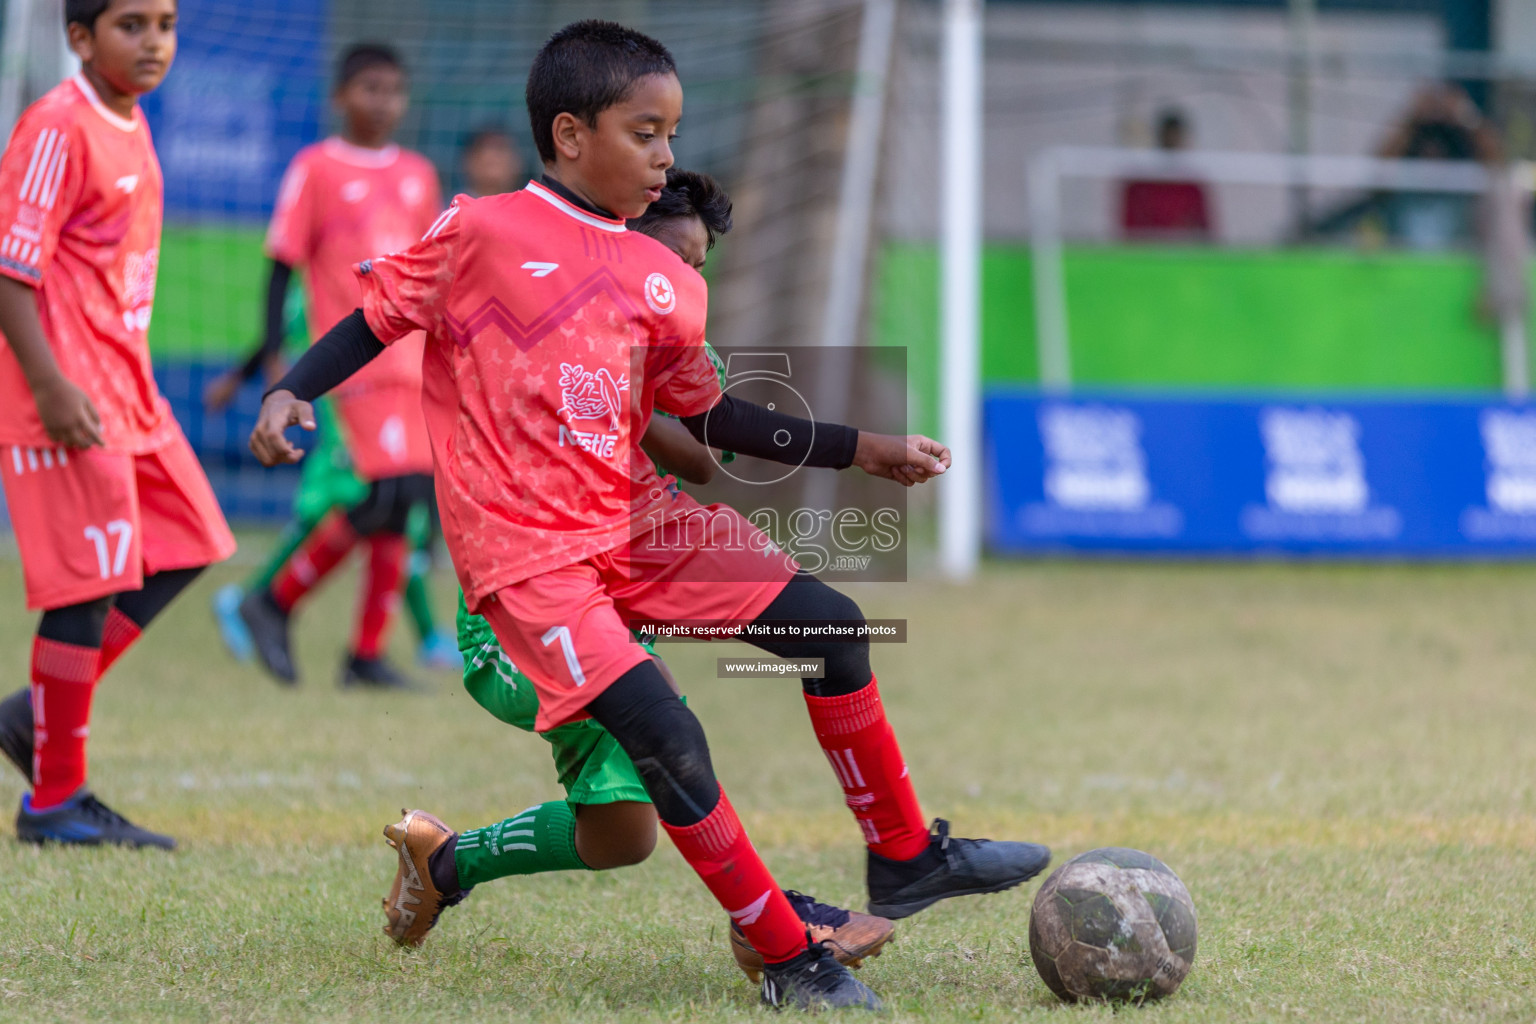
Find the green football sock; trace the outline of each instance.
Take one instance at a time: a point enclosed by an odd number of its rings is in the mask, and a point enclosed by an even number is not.
[[[317,526],[318,522],[294,518],[287,523],[279,535],[273,551],[259,569],[242,584],[245,593],[258,592],[267,588],[278,571],[300,547]]]
[[[566,800],[553,800],[530,808],[496,824],[459,833],[454,859],[460,885],[464,888],[503,877],[553,871],[587,869],[576,853],[575,840],[576,817]]]
[[[421,641],[425,642],[433,636],[437,629],[429,598],[426,577],[430,567],[430,559],[420,551],[411,553],[409,561],[409,573],[404,594],[410,618]]]

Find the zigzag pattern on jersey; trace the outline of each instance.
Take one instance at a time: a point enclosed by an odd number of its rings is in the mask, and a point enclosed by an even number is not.
[[[489,298],[468,317],[461,320],[448,313],[445,318],[454,341],[460,349],[467,348],[471,340],[489,326],[496,326],[523,351],[528,351],[590,301],[606,293],[628,319],[639,319],[639,310],[613,273],[605,267],[596,271],[546,309],[530,323],[526,324],[514,314],[496,297]]]

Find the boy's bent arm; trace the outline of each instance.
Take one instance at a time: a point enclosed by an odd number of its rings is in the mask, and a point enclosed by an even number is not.
[[[680,420],[698,441],[706,444],[784,464],[840,469],[855,465],[870,474],[911,486],[944,473],[952,460],[947,447],[921,435],[896,436],[871,433],[842,425],[808,421],[727,395],[708,411]]]
[[[103,445],[99,415],[85,392],[64,376],[44,335],[37,311],[37,294],[34,289],[9,277],[0,277],[0,330],[16,357],[28,384],[45,430],[51,440],[70,448],[85,448]]]
[[[678,421],[664,416],[653,416],[640,444],[642,449],[664,468],[689,484],[702,485],[709,483],[716,468],[715,458],[709,448],[694,439]]]
[[[286,295],[292,275],[292,266],[274,258],[270,261],[262,337],[240,366],[230,369],[211,382],[205,390],[204,401],[209,408],[216,411],[228,405],[239,391],[240,386],[265,368],[278,366],[276,361],[280,355],[284,334]],[[268,383],[277,374],[274,369],[269,371]]]
[[[338,323],[316,342],[265,397],[250,439],[250,449],[265,466],[297,462],[303,453],[291,444],[283,434],[289,427],[297,425],[312,431],[316,426],[311,402],[340,384],[383,352],[385,347],[369,327],[362,311],[358,309]]]

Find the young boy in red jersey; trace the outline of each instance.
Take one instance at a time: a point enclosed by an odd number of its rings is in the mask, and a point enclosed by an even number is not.
[[[146,337],[153,299],[162,217],[162,178],[138,97],[159,86],[176,52],[176,0],[66,0],[65,15],[70,46],[81,61],[81,72],[53,89],[23,114],[0,162],[0,397],[0,471],[23,564],[28,607],[43,610],[32,652],[30,700],[15,694],[0,709],[0,744],[34,784],[17,815],[17,835],[23,841],[173,847],[174,840],[133,825],[86,790],[86,744],[94,685],[159,612],[209,564],[227,558],[236,547],[203,471],[153,380]]]
[[[343,133],[300,150],[285,173],[267,240],[270,263],[265,346],[275,353],[282,343],[284,300],[293,266],[303,266],[309,302],[309,322],[318,330],[344,316],[356,304],[357,288],[350,268],[358,259],[410,245],[442,211],[441,189],[431,161],[390,141],[407,109],[407,81],[400,57],[389,47],[360,43],[344,53],[338,65],[335,102],[343,118]],[[263,587],[248,593],[238,608],[260,661],[279,681],[293,685],[298,678],[289,643],[289,617],[297,605],[362,541],[368,550],[352,643],[340,677],[341,685],[408,689],[411,684],[383,656],[397,607],[407,558],[406,526],[413,508],[433,505],[432,459],[420,402],[422,337],[419,333],[337,390],[335,406],[355,474],[370,486],[361,502],[328,515]]]
[[[806,931],[758,856],[714,774],[702,727],[628,629],[629,621],[711,620],[767,628],[790,621],[857,626],[865,621],[854,603],[796,567],[761,533],[725,505],[707,509],[665,486],[635,445],[654,408],[673,413],[704,443],[792,465],[859,468],[910,486],[942,474],[951,456],[941,444],[920,436],[892,437],[798,419],[725,395],[703,345],[706,293],[702,278],[659,243],[624,228],[662,193],[683,98],[672,57],[657,41],[609,22],[567,25],[544,45],[530,70],[526,101],[546,176],[512,196],[457,201],[413,248],[360,264],[364,306],[330,330],[267,397],[251,440],[254,453],[269,465],[301,457],[282,432],[291,425],[314,426],[309,402],[381,353],[385,340],[427,330],[424,394],[446,534],[471,609],[488,619],[507,654],[539,690],[541,732],[590,715],[629,754],[674,844],[765,960],[762,996],[770,1005],[879,1007],[879,1000]],[[824,658],[825,678],[803,680],[811,721],[867,843],[870,912],[899,919],[949,897],[1011,888],[1040,872],[1050,853],[1034,844],[952,839],[944,822],[930,835],[870,670],[867,641],[751,641],[773,654]],[[702,516],[704,539],[687,535]]]
[[[566,870],[604,870],[638,864],[650,857],[657,839],[657,815],[634,764],[598,722],[586,718],[544,732],[566,797],[535,804],[494,824],[457,833],[425,810],[408,810],[403,820],[383,829],[387,840],[398,852],[395,876],[384,905],[387,933],[401,945],[420,946],[437,922],[441,908],[458,903],[474,886],[507,877]],[[731,200],[709,175],[669,168],[662,196],[626,227],[661,241],[691,267],[701,271],[716,239],[731,229]],[[463,680],[466,691],[488,712],[518,729],[533,731],[540,707],[535,685],[507,656],[486,619],[469,613],[461,594],[458,612],[458,644],[464,659]],[[880,953],[895,931],[891,921],[826,904],[798,891],[784,893],[808,932],[827,945],[840,962],[853,967]],[[708,484],[718,466],[733,459],[732,453],[712,453],[673,418],[657,414],[650,422],[639,444],[661,473],[689,483]],[[754,982],[760,980],[764,963],[734,921],[727,922],[733,958]]]

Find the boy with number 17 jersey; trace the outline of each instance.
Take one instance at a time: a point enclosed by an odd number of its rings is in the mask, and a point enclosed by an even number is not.
[[[174,55],[176,6],[172,0],[115,0],[91,4],[73,0],[65,7],[69,38],[83,68],[24,112],[0,161],[0,462],[0,473],[21,554],[28,606],[43,611],[32,653],[30,699],[19,693],[0,704],[0,748],[28,775],[34,787],[17,816],[18,837],[26,841],[171,847],[172,839],[132,825],[86,790],[86,744],[94,685],[151,621],[206,565],[232,555],[235,545],[201,467],[153,381],[146,336],[152,309],[162,218],[161,173],[137,97],[158,85]]]

